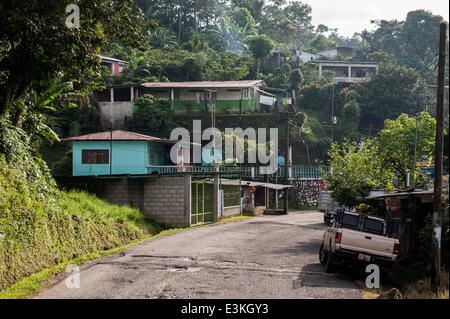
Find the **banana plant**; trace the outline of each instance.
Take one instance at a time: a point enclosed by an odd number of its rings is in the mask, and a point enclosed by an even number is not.
[[[148,31],[149,38],[150,44],[151,45],[157,48],[166,49],[172,49],[178,47],[178,43],[176,39],[176,36],[169,30],[162,28],[161,28],[154,31]]]
[[[30,91],[26,96],[24,102],[24,107],[22,111],[23,122],[21,124],[23,129],[28,132],[30,138],[34,135],[38,135],[46,139],[51,142],[56,142],[60,140],[56,132],[47,124],[49,121],[49,114],[56,112],[58,107],[64,106],[67,107],[77,107],[76,103],[69,102],[69,98],[70,94],[63,94],[74,87],[71,82],[52,82],[42,93],[35,90]]]
[[[249,36],[254,35],[249,25],[247,23],[245,26],[241,27],[231,19],[227,16],[223,16],[220,20],[219,24],[214,28],[210,28],[205,31],[215,33],[227,44],[227,48],[229,51],[243,53],[247,48],[245,43]]]

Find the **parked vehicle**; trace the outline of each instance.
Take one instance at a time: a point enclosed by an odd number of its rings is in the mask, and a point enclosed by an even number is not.
[[[325,231],[322,244],[319,252],[320,262],[325,265],[326,272],[332,272],[335,265],[350,262],[374,263],[385,266],[386,265],[390,266],[397,260],[400,253],[400,243],[398,239],[387,237],[387,224],[384,219],[348,212],[343,212],[338,214],[332,225]]]
[[[329,227],[336,216],[338,211],[341,207],[331,196],[331,192],[329,191],[321,191],[319,195],[318,204],[319,211],[324,213],[324,223]]]

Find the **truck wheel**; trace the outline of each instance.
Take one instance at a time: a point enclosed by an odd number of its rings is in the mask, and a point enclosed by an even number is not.
[[[333,258],[333,254],[331,252],[327,252],[327,256],[325,266],[325,272],[328,273],[332,273],[334,270]]]
[[[319,251],[319,259],[321,264],[324,265],[325,265],[327,258],[328,253],[324,248],[323,242],[322,244]]]

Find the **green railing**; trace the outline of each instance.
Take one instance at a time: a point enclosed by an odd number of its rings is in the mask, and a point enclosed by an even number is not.
[[[290,168],[289,175],[289,179],[294,180],[323,180],[324,176],[329,170],[329,168],[325,166],[313,165],[294,165]],[[278,168],[277,173],[277,178],[285,178],[285,170],[286,168],[282,166]],[[255,178],[266,176],[259,173],[258,169],[255,169]]]
[[[230,166],[219,166],[215,167],[211,166],[184,166],[182,167],[170,165],[165,165],[161,166],[148,166],[148,174],[157,174],[164,175],[185,173],[204,174],[220,173],[223,174],[238,174],[243,177],[247,178],[258,179],[266,177],[266,174],[261,174],[258,167]],[[310,165],[294,165],[290,168],[289,179],[294,180],[322,180],[324,176],[329,170],[328,166]],[[285,174],[285,167],[279,167],[276,174],[278,178],[284,178]]]

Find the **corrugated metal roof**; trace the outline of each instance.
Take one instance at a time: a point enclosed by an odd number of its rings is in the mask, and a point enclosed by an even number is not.
[[[115,62],[123,64],[128,64],[128,62],[118,59],[106,56],[100,55],[100,59],[101,58],[103,62]]]
[[[246,80],[244,81],[204,81],[182,82],[149,82],[141,84],[143,87],[152,88],[243,88],[255,86],[263,86],[263,80]]]
[[[311,60],[311,62],[325,64],[332,64],[351,65],[365,65],[376,66],[380,64],[381,63],[375,62],[367,62],[349,61],[343,61],[327,60],[323,60],[317,59],[319,60]]]
[[[63,138],[62,141],[108,141],[112,140],[133,141],[149,141],[165,143],[177,143],[169,140],[137,133],[121,130],[115,130],[113,131],[108,131],[77,136]]]
[[[247,181],[241,181],[241,185],[243,186],[254,187],[262,187],[277,190],[281,190],[287,188],[292,188],[295,186],[291,185],[278,184],[268,183],[259,182]]]
[[[389,193],[374,192],[369,195],[369,196],[365,197],[365,199],[372,199],[383,198],[394,197],[409,196],[413,195],[414,196],[427,196],[434,195],[434,191],[432,190],[416,190],[412,191],[401,191]]]

